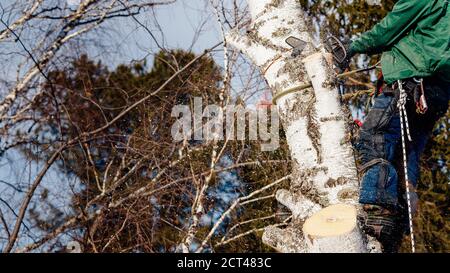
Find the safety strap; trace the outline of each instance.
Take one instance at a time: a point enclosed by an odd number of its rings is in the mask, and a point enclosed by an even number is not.
[[[407,94],[403,87],[401,80],[398,80],[399,95],[399,99],[397,105],[399,110],[400,118],[401,129],[402,147],[403,158],[404,170],[405,182],[407,199],[408,213],[411,243],[412,253],[415,253],[415,244],[413,228],[412,217],[412,213],[410,195],[408,172],[407,164],[406,147],[405,132],[404,125],[406,128],[406,133],[409,141],[412,141],[410,134],[408,120],[407,116],[406,107]]]
[[[374,159],[364,164],[358,168],[358,172],[361,174],[365,172],[366,170],[375,165],[380,164],[388,165],[390,164],[389,161],[386,160],[382,158],[376,158],[378,159]]]

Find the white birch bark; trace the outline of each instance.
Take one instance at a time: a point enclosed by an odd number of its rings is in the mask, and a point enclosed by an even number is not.
[[[276,194],[277,200],[288,207],[293,213],[294,219],[288,229],[284,230],[272,227],[263,235],[263,241],[281,252],[307,252],[311,251],[332,252],[348,252],[379,251],[378,245],[368,247],[356,223],[356,213],[354,218],[355,228],[352,232],[352,244],[342,242],[348,238],[344,235],[331,239],[334,244],[322,244],[317,248],[310,242],[306,244],[301,223],[325,207],[342,203],[357,206],[358,191],[358,181],[356,167],[347,127],[349,115],[340,104],[339,96],[333,80],[333,71],[328,67],[323,50],[314,47],[308,20],[296,0],[247,0],[252,20],[250,28],[244,35],[237,30],[228,34],[229,42],[250,58],[260,69],[274,95],[285,90],[311,81],[313,87],[280,97],[276,103],[285,131],[293,162],[292,180],[290,189],[281,191]],[[300,56],[296,58],[291,57],[291,48],[285,43],[285,39],[291,35],[308,43]]]

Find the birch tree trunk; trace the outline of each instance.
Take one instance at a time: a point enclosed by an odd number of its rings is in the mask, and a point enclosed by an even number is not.
[[[228,34],[228,42],[249,57],[260,69],[274,96],[287,89],[311,82],[313,87],[279,97],[277,107],[286,135],[293,163],[292,179],[290,189],[277,191],[276,199],[292,211],[294,219],[288,228],[282,229],[274,227],[267,228],[263,236],[263,241],[281,252],[379,252],[379,244],[366,238],[360,231],[356,219],[357,202],[359,189],[356,166],[350,141],[348,125],[350,114],[340,103],[339,94],[333,80],[334,73],[325,60],[327,54],[319,47],[314,47],[311,27],[299,4],[294,0],[247,0],[252,20],[251,27],[243,34],[237,29]],[[300,56],[295,58],[291,57],[291,48],[285,43],[285,39],[291,35],[308,43]]]

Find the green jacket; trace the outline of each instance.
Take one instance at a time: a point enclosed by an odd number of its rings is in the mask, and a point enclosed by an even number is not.
[[[386,83],[391,83],[397,80],[413,77],[425,77],[434,75],[438,77],[443,81],[450,82],[450,15],[448,9],[449,0],[399,0],[395,5],[392,11],[380,22],[367,32],[362,34],[361,37],[353,42],[350,49],[355,53],[377,54],[383,52],[381,60],[382,69]]]

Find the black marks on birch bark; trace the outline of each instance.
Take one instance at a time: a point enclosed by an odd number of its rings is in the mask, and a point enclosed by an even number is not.
[[[341,116],[331,116],[327,117],[324,117],[320,118],[321,123],[322,122],[333,121],[342,121],[343,119],[343,117]]]
[[[292,183],[291,184],[291,188],[295,190],[300,190],[300,192],[308,191],[313,185],[312,178],[316,176],[319,172],[323,172],[327,174],[328,168],[323,166],[318,167],[314,167],[306,169],[302,169],[298,168],[299,164],[297,161],[297,164],[293,165],[294,167],[292,171],[293,173],[292,177],[296,177],[298,179]]]
[[[273,57],[269,59],[263,64],[260,66],[262,73],[263,77],[267,71],[271,65],[272,65],[278,60],[282,58],[282,54],[278,53]]]
[[[314,93],[310,87],[306,89],[297,91],[295,97],[295,103],[285,105],[287,110],[286,119],[286,125],[288,125],[294,120],[296,120],[301,117],[305,117],[307,122],[307,134],[317,154],[317,162],[318,164],[322,163],[322,155],[320,141],[320,136],[321,136],[318,123],[316,119],[316,113],[314,105],[316,101]],[[305,69],[300,57],[296,58],[288,58],[285,62],[284,66],[277,72],[277,77],[283,74],[287,74],[291,82],[297,82],[300,80],[307,78]]]
[[[340,185],[344,185],[348,183],[349,181],[349,179],[341,176],[336,179],[332,178],[329,178],[327,182],[325,184],[325,188],[332,188]]]
[[[283,4],[285,0],[272,0],[272,1],[267,4],[266,3],[265,9],[273,8],[277,8],[281,6],[281,4]]]
[[[285,102],[286,115],[284,121],[285,125],[288,127],[294,121],[300,118],[305,117],[310,114],[311,109],[312,109],[315,102],[315,98],[314,93],[310,90],[304,90],[303,93],[294,93],[293,103]]]
[[[294,121],[300,118],[306,118],[307,135],[310,139],[312,145],[316,153],[317,159],[317,163],[320,164],[323,162],[322,149],[321,150],[320,138],[321,134],[320,132],[318,123],[316,119],[316,111],[314,105],[316,100],[314,94],[311,90],[306,89],[301,91],[300,90],[301,94],[297,93],[295,94],[294,103],[290,103],[286,101],[284,107],[285,111],[279,114],[282,118],[283,125],[287,127]]]
[[[267,23],[267,20],[260,20],[256,22],[255,22],[252,27],[251,29],[255,30],[256,31],[266,23]]]
[[[323,207],[326,207],[330,205],[330,202],[328,198],[327,197],[327,193],[323,192],[321,192],[316,188],[312,187],[309,191],[302,192],[303,195],[307,198],[311,200],[311,201],[320,205]]]
[[[247,36],[253,43],[257,43],[267,48],[269,48],[275,51],[281,52],[285,52],[289,51],[289,49],[279,46],[278,46],[271,42],[271,40],[267,38],[263,37],[261,37],[258,33],[257,29],[252,29],[247,31]]]
[[[348,189],[344,189],[338,192],[337,196],[339,201],[344,202],[350,200],[356,200],[358,197],[358,191],[353,189],[347,188]]]
[[[289,35],[292,31],[291,29],[283,27],[281,27],[279,28],[272,33],[272,37],[274,38],[285,37]]]
[[[300,170],[295,164],[292,173],[292,177],[296,177],[297,179],[291,183],[291,192],[300,192],[304,196],[309,199],[313,202],[318,204],[322,206],[326,206],[330,203],[327,197],[327,193],[319,191],[314,185],[313,180],[316,175],[320,172],[328,173],[328,168],[323,166],[310,168],[305,170]]]
[[[312,104],[308,106],[308,114],[306,115],[307,121],[307,134],[311,141],[314,148],[316,152],[317,158],[317,163],[320,164],[322,163],[322,153],[320,141],[320,136],[321,136],[317,120],[316,119],[316,112],[314,106],[314,104]]]
[[[279,77],[283,74],[287,74],[289,78],[292,82],[303,81],[307,76],[303,63],[301,62],[301,58],[300,56],[296,58],[286,58],[285,63],[280,69],[277,73],[277,77]]]
[[[352,114],[350,110],[347,105],[343,104],[341,108],[343,112],[343,116],[345,120],[345,124],[346,134],[344,138],[341,142],[342,144],[346,144],[347,143],[353,146],[356,142],[359,135],[359,126],[354,122]]]
[[[334,91],[336,87],[337,84],[336,79],[336,73],[326,60],[324,57],[322,57],[321,62],[322,67],[325,67],[326,71],[325,72],[327,76],[325,80],[322,85],[323,88],[326,88]]]

